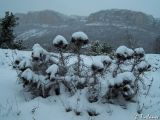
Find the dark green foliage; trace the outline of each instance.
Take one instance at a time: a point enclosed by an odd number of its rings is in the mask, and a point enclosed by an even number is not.
[[[100,53],[101,46],[99,42],[100,41],[96,41],[92,44],[91,48],[91,52],[98,53]]]
[[[22,40],[17,40],[15,41],[14,41],[13,45],[13,49],[16,49],[21,50],[26,48],[24,45]]]
[[[160,52],[160,34],[156,39],[154,43],[154,48],[157,54],[159,54]]]
[[[104,54],[108,54],[112,52],[112,48],[109,44],[105,43],[101,43],[98,41],[96,41],[92,44],[91,49],[91,54],[96,55]]]
[[[112,47],[106,43],[103,43],[102,45],[101,52],[104,53],[111,53],[112,51]]]
[[[3,17],[0,23],[1,28],[0,33],[0,47],[3,48],[19,49],[23,49],[22,45],[22,41],[15,41],[14,43],[15,36],[14,31],[13,33],[14,27],[18,24],[17,22],[18,18],[11,12],[7,11],[5,14],[5,15],[4,19]]]

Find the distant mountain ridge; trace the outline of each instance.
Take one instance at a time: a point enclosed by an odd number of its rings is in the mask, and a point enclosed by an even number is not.
[[[125,40],[128,34],[134,38],[138,45],[143,47],[149,52],[154,51],[154,46],[150,46],[150,45],[155,43],[154,42],[157,36],[159,36],[160,32],[160,20],[150,15],[145,14],[145,13],[121,9],[112,9],[110,10],[104,10],[93,13],[88,16],[68,16],[58,12],[49,10],[30,12],[26,14],[17,13],[16,16],[19,17],[19,22],[20,24],[16,28],[17,39],[21,39],[25,40],[26,44],[30,47],[35,43],[38,42],[44,46],[49,47],[52,40],[57,34],[60,34],[64,36],[69,40],[72,33],[80,30],[86,32],[91,40],[96,40],[107,41],[112,47],[116,47],[122,44],[129,44]],[[114,40],[115,44],[112,44]]]
[[[145,14],[141,12],[135,12],[134,10],[134,12],[130,10],[123,10],[114,9],[110,10],[107,10],[101,11],[94,13],[90,14],[88,18],[88,22],[90,23],[94,22],[92,23],[98,22],[102,23],[117,24],[121,24],[129,26],[134,26],[146,28],[147,27],[154,26],[155,18],[153,16]]]
[[[65,15],[54,11],[48,10],[43,10],[45,11],[30,12],[29,12],[26,14],[18,14],[17,12],[16,16],[20,18],[20,19],[19,23],[22,24],[44,24],[53,25],[57,25],[65,23],[69,18]]]

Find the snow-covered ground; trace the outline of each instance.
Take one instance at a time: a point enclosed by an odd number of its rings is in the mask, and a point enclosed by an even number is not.
[[[0,120],[92,120],[90,119],[97,120],[119,120],[117,119],[125,120],[146,119],[144,117],[151,116],[156,118],[153,119],[160,119],[160,55],[152,54],[147,54],[146,57],[147,61],[152,65],[152,70],[146,73],[145,72],[145,77],[149,80],[153,79],[153,83],[149,92],[148,96],[143,95],[143,93],[140,94],[139,100],[141,107],[144,104],[142,115],[138,115],[136,111],[138,106],[137,103],[127,103],[127,109],[123,109],[121,106],[117,105],[98,103],[89,103],[82,97],[81,108],[83,108],[82,114],[77,117],[73,111],[67,112],[66,113],[65,108],[70,104],[74,105],[76,103],[75,99],[76,95],[73,97],[69,97],[65,95],[56,96],[52,96],[45,99],[40,97],[34,99],[30,99],[29,93],[23,91],[22,85],[18,84],[17,74],[15,70],[13,70],[11,65],[15,56],[20,54],[24,56],[30,56],[31,52],[25,51],[18,51],[6,50],[0,49]],[[83,56],[84,61],[90,64],[93,62],[101,60],[103,56],[89,57]],[[98,116],[92,117],[87,114],[87,109],[95,109],[99,114]],[[146,85],[150,83],[150,81],[146,81]],[[74,59],[70,60],[74,62]]]
[[[21,39],[26,40],[30,38],[31,37],[37,37],[38,36],[39,37],[45,34],[46,32],[47,34],[47,30],[40,30],[36,29],[33,29],[26,31],[23,33],[17,36],[17,39]]]

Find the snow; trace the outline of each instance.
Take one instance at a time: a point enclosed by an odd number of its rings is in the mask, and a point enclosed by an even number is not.
[[[67,45],[68,43],[66,39],[62,36],[61,35],[57,35],[53,41],[53,43],[54,45],[62,42],[63,44]]]
[[[151,65],[147,62],[145,61],[140,62],[137,66],[137,69],[142,70],[147,68]]]
[[[114,81],[115,83],[119,84],[123,82],[125,80],[134,82],[135,78],[136,79],[134,75],[132,74],[134,73],[129,72],[125,72],[123,73],[119,73],[116,77]]]
[[[21,77],[29,81],[32,80],[33,80],[33,71],[32,73],[31,68],[30,70],[29,68],[25,70],[21,75]]]
[[[133,50],[128,48],[125,46],[121,46],[117,48],[116,53],[117,54],[125,56],[123,57],[128,57],[133,55],[134,51]]]
[[[122,119],[125,120],[134,120],[135,116],[139,116],[139,120],[141,115],[136,113],[137,107],[137,103],[127,103],[127,109],[122,109],[122,107],[118,105],[114,105],[106,103],[104,104],[100,102],[93,103],[89,103],[86,99],[86,90],[81,90],[71,97],[65,94],[57,96],[51,96],[47,98],[43,98],[39,97],[38,98],[30,99],[30,94],[23,90],[22,86],[18,84],[17,75],[16,71],[12,69],[11,65],[12,59],[12,55],[15,59],[17,55],[22,55],[26,57],[29,57],[31,53],[30,51],[16,51],[15,55],[13,50],[4,50],[0,49],[0,107],[0,120],[52,120],[56,117],[56,120],[88,120],[92,119],[97,120],[107,120],[105,119],[114,120]],[[143,94],[137,96],[141,106],[144,104],[142,115],[146,116],[149,114],[153,116],[157,116],[160,117],[160,79],[159,81],[160,75],[160,55],[156,54],[146,54],[146,60],[152,67],[151,71],[146,72],[144,76],[145,82],[148,86],[150,83],[150,79],[154,78],[153,79],[153,83],[150,90],[148,96],[145,95],[145,91],[141,91]],[[81,55],[84,61],[88,66],[95,62],[101,62],[104,56],[89,56]],[[99,115],[92,117],[88,115],[87,110],[92,109],[99,113]],[[76,116],[73,109],[78,109],[82,112],[80,116]],[[65,112],[65,108],[70,105],[73,110],[69,112]],[[102,86],[106,86],[107,81],[102,78]],[[69,61],[71,65],[77,58],[73,57]],[[127,75],[119,75],[123,78],[124,76],[128,78],[129,73],[123,73]],[[79,104],[77,104],[78,97],[80,100]],[[111,78],[110,75],[106,77]],[[115,80],[119,78],[117,76]],[[119,80],[120,81],[123,79]]]
[[[137,48],[133,50],[136,52],[134,53],[139,54],[145,54],[145,52],[143,48]]]
[[[45,77],[41,75],[36,74],[29,68],[27,69],[26,70],[22,72],[21,77],[28,81],[33,81],[34,82],[35,81],[41,83],[47,83],[47,81],[45,81]]]
[[[104,68],[104,66],[102,62],[96,62],[94,61],[92,65],[96,66],[98,68]]]
[[[33,55],[32,53],[33,57],[38,57],[39,58],[41,54],[47,54],[47,51],[42,48],[39,44],[34,44],[33,48],[32,49],[33,53],[32,51]]]
[[[31,60],[27,58],[22,58],[24,59],[20,61],[20,62],[17,66],[18,68],[22,70],[23,69],[28,68],[32,68],[32,64]]]
[[[19,39],[26,40],[32,37],[40,37],[48,32],[47,31],[45,28],[45,30],[35,29],[31,29],[29,30],[24,32],[17,36],[16,39]]]
[[[78,39],[84,40],[88,40],[88,36],[83,32],[79,31],[80,32],[76,32],[72,34],[72,38],[76,40],[80,40]]]
[[[50,74],[50,79],[54,79],[56,76],[56,75],[58,72],[59,67],[55,64],[51,65],[46,71],[46,73]]]
[[[102,58],[102,62],[103,64],[107,64],[107,65],[112,63],[112,59],[108,56],[106,56]]]
[[[130,85],[128,85],[128,84],[124,86],[129,89],[128,90],[127,92],[124,92],[124,95],[128,96],[134,94],[135,93],[133,89],[132,89]]]

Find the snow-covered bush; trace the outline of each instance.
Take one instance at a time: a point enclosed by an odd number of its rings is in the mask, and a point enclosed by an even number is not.
[[[114,64],[112,75],[114,82],[111,82],[110,86],[109,84],[109,89],[105,96],[108,100],[113,99],[121,98],[121,97],[125,100],[131,100],[136,95],[140,85],[138,84],[142,83],[142,79],[144,79],[140,76],[145,72],[148,71],[151,66],[145,61],[145,53],[143,49],[144,48],[136,48],[133,52],[133,50],[128,48],[125,46],[120,46],[116,51],[116,58]]]
[[[133,99],[139,90],[140,85],[143,81],[143,73],[149,70],[150,66],[145,60],[145,51],[141,48],[137,48],[133,50],[125,46],[121,46],[116,50],[115,54],[110,56],[104,55],[100,61],[95,60],[91,61],[92,63],[88,65],[85,63],[84,56],[81,55],[80,51],[83,46],[88,44],[89,40],[87,35],[82,32],[73,33],[70,43],[68,43],[64,37],[59,35],[54,38],[53,42],[53,46],[58,50],[57,54],[52,53],[47,51],[38,44],[35,44],[32,49],[32,53],[30,58],[18,56],[15,60],[14,68],[19,69],[18,76],[23,85],[23,87],[33,94],[35,97],[38,96],[47,97],[53,95],[65,94],[69,94],[69,96],[73,96],[78,94],[80,97],[82,90],[84,95],[85,93],[86,100],[91,103],[99,101],[103,99],[108,102],[116,100],[121,101],[123,98],[123,101],[128,101]],[[75,54],[65,53],[68,46],[68,44],[72,44],[73,48],[72,48]],[[96,116],[98,112],[96,111],[88,111],[88,114],[92,116]],[[77,115],[81,114],[82,111],[71,108]],[[66,110],[66,111],[70,111],[70,107]],[[80,100],[76,100],[79,102]]]
[[[106,99],[116,99],[120,97],[122,97],[126,100],[128,100],[132,99],[133,96],[134,98],[135,92],[135,88],[134,83],[136,79],[136,77],[132,74],[134,73],[129,72],[125,72],[123,73],[119,73],[114,80],[114,83],[110,84],[109,87],[109,91],[107,92],[107,96],[108,98]]]

